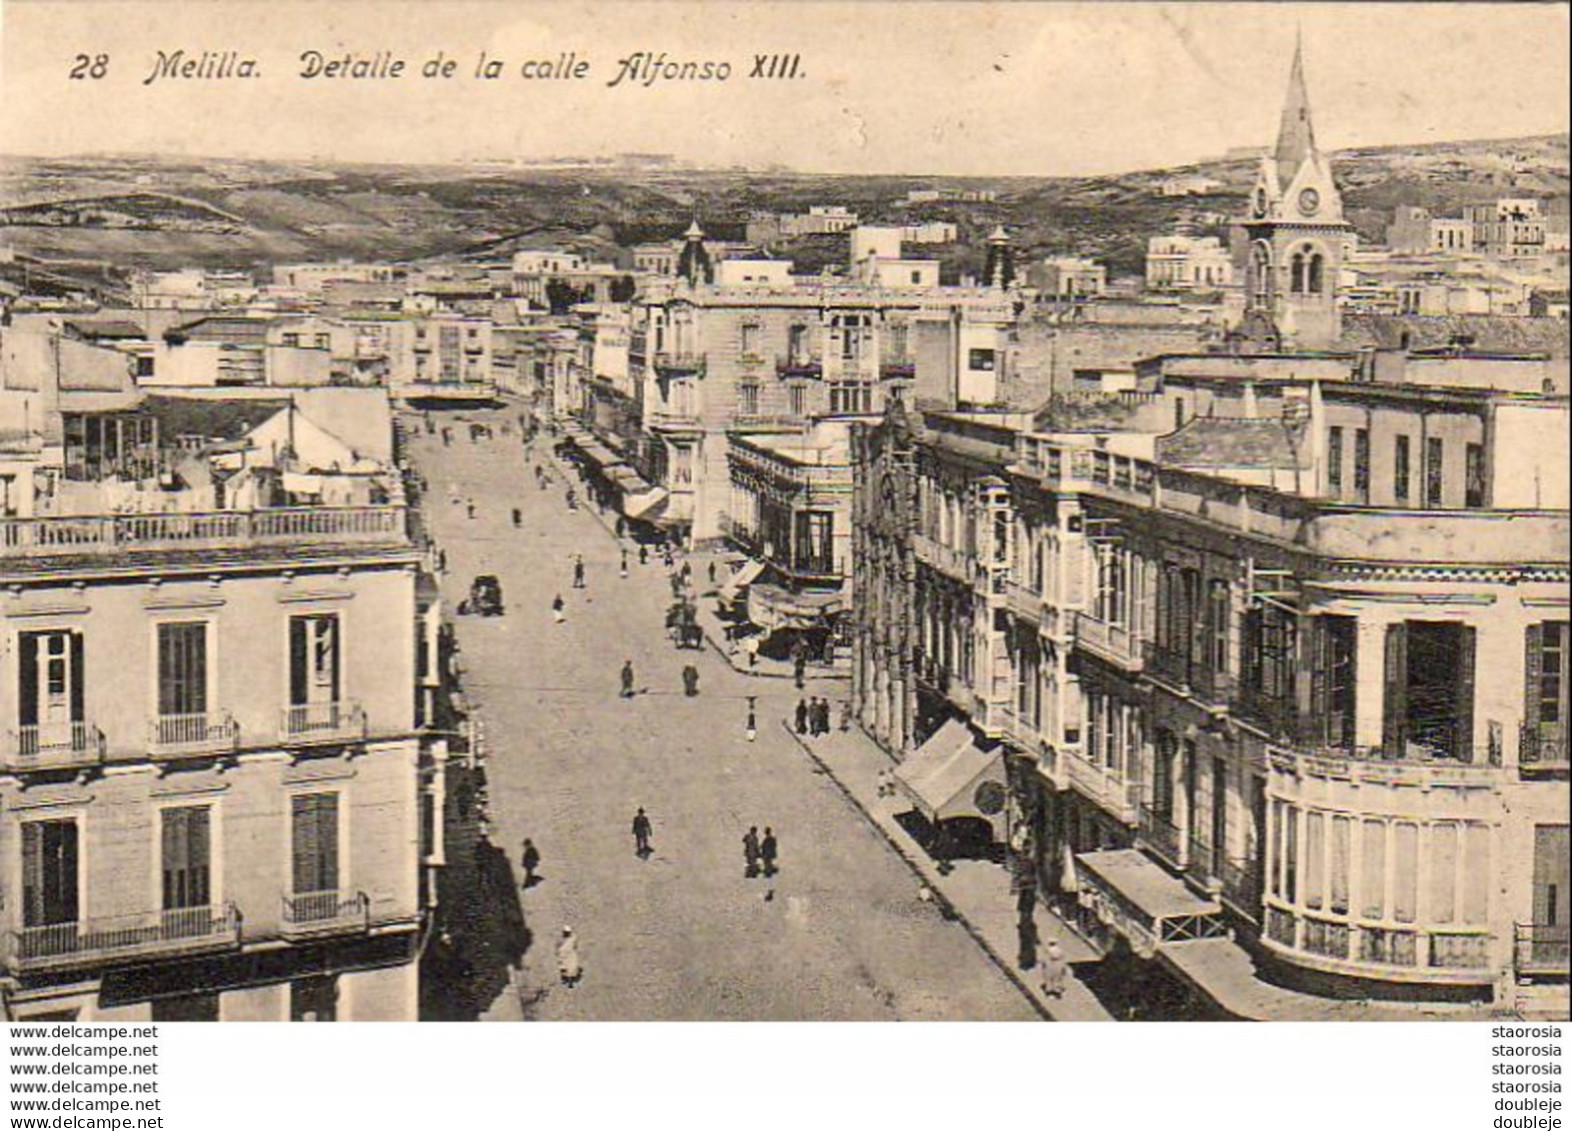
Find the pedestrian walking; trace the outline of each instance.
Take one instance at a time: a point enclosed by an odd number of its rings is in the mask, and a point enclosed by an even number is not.
[[[1018,967],[1022,970],[1030,970],[1037,962],[1037,947],[1039,940],[1038,929],[1033,915],[1029,909],[1019,914],[1017,927],[1018,941]]]
[[[1050,938],[1041,963],[1041,986],[1043,994],[1056,999],[1062,998],[1065,991],[1068,964],[1060,944],[1056,938]]]
[[[447,447],[451,445],[452,435],[450,427],[443,426],[441,434],[444,447]]]
[[[627,659],[621,670],[621,689],[620,694],[622,698],[632,698],[634,694],[635,675],[631,659]]]
[[[814,724],[815,734],[820,736],[827,735],[830,729],[829,723],[830,711],[828,699],[817,698],[814,705]]]
[[[756,825],[749,828],[743,839],[743,847],[745,859],[745,878],[756,878],[760,871],[761,846]]]
[[[716,562],[712,559],[708,564],[707,574],[709,583],[714,586],[716,579]]]
[[[541,858],[538,850],[530,838],[524,838],[521,853],[521,868],[523,875],[522,889],[527,890],[536,883],[536,870],[539,866]]]
[[[559,592],[554,598],[551,604],[551,608],[555,622],[560,625],[564,623],[566,619],[565,614],[565,603]]]
[[[585,575],[585,566],[581,555],[576,554],[574,560],[572,570],[573,588],[582,589],[586,588]]]
[[[520,528],[522,524],[522,510],[515,506],[512,510],[512,523],[515,528]]]
[[[621,552],[620,565],[620,577],[625,580],[628,577],[629,569],[629,557],[627,549],[623,548]]]
[[[793,655],[794,680],[796,686],[800,690],[805,688],[805,674],[806,662],[804,654],[799,650]]]
[[[562,929],[562,936],[557,948],[557,960],[561,984],[568,988],[574,988],[583,977],[583,967],[576,940],[571,927],[565,925]]]
[[[684,687],[684,693],[686,697],[696,697],[699,693],[699,672],[695,665],[689,664],[682,669],[682,679]]]
[[[852,701],[849,699],[844,699],[841,704],[841,709],[839,727],[840,731],[844,733],[849,732],[851,727],[853,714]]]
[[[745,727],[745,737],[750,744],[756,740],[757,730],[757,723],[755,710],[751,703],[747,712]]]
[[[466,499],[466,512],[469,519],[473,520],[476,513],[476,506],[472,497]]]
[[[632,822],[632,834],[635,840],[636,854],[642,858],[648,856],[651,852],[651,837],[652,829],[651,822],[641,806],[637,811]]]
[[[437,569],[439,573],[447,573],[447,557],[445,549],[439,549],[437,555]]]
[[[765,827],[764,835],[759,845],[759,853],[762,863],[763,875],[767,878],[775,876],[778,870],[776,864],[778,853],[778,842],[771,828]]]
[[[803,735],[807,734],[808,706],[805,700],[799,699],[795,712],[795,727],[797,735]]]
[[[647,544],[641,543],[638,550],[638,558],[640,566],[648,563],[649,552]]]

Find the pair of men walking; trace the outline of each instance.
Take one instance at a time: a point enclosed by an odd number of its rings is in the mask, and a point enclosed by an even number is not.
[[[756,826],[749,828],[743,839],[746,878],[755,878],[762,875],[767,878],[777,875],[778,842],[771,828],[765,827],[762,839]]]
[[[799,700],[795,714],[796,731],[800,735],[817,736],[830,733],[831,727],[831,708],[828,700],[816,697],[806,700]]]

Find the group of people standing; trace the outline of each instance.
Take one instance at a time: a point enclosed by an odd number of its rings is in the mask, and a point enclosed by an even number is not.
[[[815,696],[807,699],[800,699],[796,707],[794,717],[796,734],[815,737],[831,733],[831,705],[828,699]],[[849,713],[843,709],[841,730],[849,729]]]
[[[779,853],[778,841],[771,827],[765,827],[762,838],[757,827],[752,825],[743,838],[743,843],[745,862],[745,878],[756,878],[761,875],[769,879],[778,873],[777,861]]]

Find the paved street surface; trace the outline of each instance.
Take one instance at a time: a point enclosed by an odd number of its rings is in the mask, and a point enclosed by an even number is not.
[[[429,482],[428,527],[448,554],[444,596],[452,610],[475,574],[494,573],[502,580],[506,616],[457,619],[468,704],[485,725],[492,839],[508,856],[530,938],[516,992],[527,1016],[543,1019],[657,1020],[1036,1019],[1031,1005],[959,925],[919,898],[919,880],[779,725],[799,695],[787,680],[749,678],[732,670],[711,651],[677,651],[662,629],[672,590],[658,558],[619,579],[620,545],[587,504],[568,512],[560,467],[548,492],[537,489],[516,432],[473,445],[453,414],[440,415],[454,429],[451,448],[413,427],[411,453]],[[741,840],[749,825],[773,826],[781,842],[781,874],[772,880],[745,878]],[[573,990],[557,985],[554,947],[564,923],[578,935],[586,976]],[[542,853],[541,883],[518,893],[518,845],[529,835]],[[640,805],[654,822],[652,857],[635,856],[630,821]],[[758,695],[759,738],[750,745],[744,736],[748,694]],[[631,658],[640,694],[619,699],[619,670]],[[700,696],[684,698],[680,672],[688,662],[700,669]],[[572,556],[586,560],[588,589],[572,589]],[[567,623],[555,625],[549,604],[559,592],[567,604]],[[816,690],[837,700],[846,694],[846,682],[825,680]],[[498,1000],[490,1015],[518,1015],[519,1006]],[[516,921],[517,909],[498,907],[498,917]],[[548,453],[544,436],[537,443],[537,462]],[[516,420],[513,410],[489,418]]]

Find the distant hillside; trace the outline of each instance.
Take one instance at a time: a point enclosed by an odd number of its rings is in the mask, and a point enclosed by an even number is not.
[[[118,157],[47,160],[11,158],[0,161],[0,246],[43,258],[105,260],[117,266],[254,265],[296,259],[364,257],[411,259],[440,255],[499,254],[521,247],[567,244],[607,257],[620,245],[676,235],[697,213],[710,233],[738,238],[753,211],[797,211],[816,203],[844,203],[870,222],[950,219],[961,229],[958,244],[928,250],[944,260],[946,279],[980,268],[980,243],[996,223],[1011,230],[1022,255],[1084,254],[1106,261],[1115,275],[1140,273],[1147,238],[1171,230],[1221,234],[1241,208],[1257,164],[1248,157],[1159,170],[1087,178],[967,178],[828,176],[776,172],[690,171],[657,165],[509,170],[490,167],[335,167],[313,162],[180,161]],[[1332,155],[1351,220],[1366,240],[1381,240],[1393,206],[1408,202],[1445,214],[1465,203],[1504,195],[1549,196],[1568,192],[1568,138],[1559,136],[1356,149]],[[932,187],[987,188],[997,195],[990,203],[904,203],[908,190]],[[1219,183],[1202,196],[1162,197],[1159,183],[1180,173],[1202,175]],[[838,242],[819,238],[781,249],[813,267],[836,261]]]

